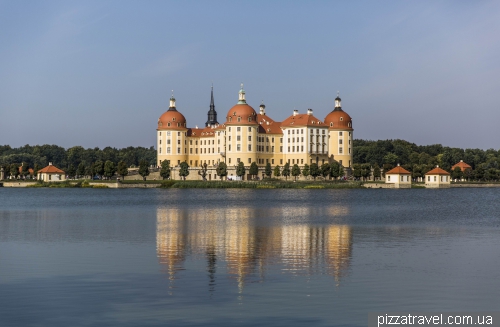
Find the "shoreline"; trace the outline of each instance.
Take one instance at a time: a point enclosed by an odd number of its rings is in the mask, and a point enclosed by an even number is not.
[[[298,189],[351,189],[355,188],[394,189],[394,184],[390,184],[371,182],[353,182],[315,181],[228,181],[187,181],[177,180],[141,181],[137,180],[115,181],[100,181],[79,180],[73,181],[42,183],[35,181],[0,181],[0,187],[11,188],[99,188],[127,189],[128,188],[238,188],[271,189],[289,188]],[[461,183],[452,183],[449,188],[493,188],[500,187],[500,183],[493,183],[463,182]],[[417,189],[426,188],[424,183],[416,183],[410,188]]]

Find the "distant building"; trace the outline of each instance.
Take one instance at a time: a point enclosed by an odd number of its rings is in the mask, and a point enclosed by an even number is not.
[[[428,188],[449,188],[451,183],[450,173],[436,166],[437,167],[433,169],[425,174],[425,186]]]
[[[57,182],[66,180],[65,172],[49,163],[50,164],[37,172],[38,180],[46,182]]]
[[[464,172],[467,170],[472,170],[472,167],[466,163],[462,160],[460,160],[460,162],[452,166],[452,171],[457,167],[459,167],[463,173]]]
[[[334,110],[329,113],[323,121],[313,115],[313,109],[307,109],[307,113],[299,114],[298,110],[293,110],[293,114],[281,122],[276,121],[267,115],[265,105],[261,103],[258,114],[246,101],[246,94],[242,84],[237,104],[228,110],[224,123],[218,124],[212,87],[210,107],[204,128],[188,128],[185,117],[177,110],[175,99],[172,94],[169,109],[158,118],[157,137],[157,165],[160,166],[163,160],[169,160],[173,171],[172,178],[176,178],[176,167],[182,162],[187,162],[191,168],[198,169],[203,163],[208,165],[208,179],[216,179],[215,169],[220,162],[226,163],[228,170],[228,178],[234,177],[236,165],[243,161],[248,170],[251,163],[255,162],[262,172],[268,162],[273,168],[278,164],[282,167],[285,163],[302,165],[315,163],[319,165],[335,160],[345,167],[352,166],[352,152],[353,130],[351,117],[342,110],[340,96],[336,97]],[[188,178],[200,178],[197,174],[191,174]]]
[[[388,184],[394,184],[395,189],[396,188],[411,188],[411,173],[403,168],[398,164],[398,166],[387,172],[386,171],[385,178],[385,183]]]

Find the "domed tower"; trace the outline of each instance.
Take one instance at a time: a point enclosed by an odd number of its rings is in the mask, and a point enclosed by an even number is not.
[[[329,151],[328,151],[330,158],[333,154],[333,159],[337,161],[345,167],[351,167],[353,154],[352,148],[353,136],[352,119],[346,112],[342,110],[341,99],[338,94],[335,100],[335,109],[326,116],[324,122],[328,125],[329,131]]]
[[[188,149],[187,142],[187,127],[185,118],[181,113],[177,111],[175,99],[172,90],[172,95],[170,99],[170,105],[168,110],[162,114],[158,120],[157,137],[157,154],[158,166],[160,166],[163,160],[170,160],[171,167],[177,166],[182,162],[187,160]]]
[[[226,117],[226,165],[231,166],[237,165],[241,160],[248,167],[252,162],[256,162],[257,158],[257,153],[256,149],[258,128],[257,115],[254,109],[246,103],[245,92],[243,88],[243,84],[241,84],[241,88],[239,92],[239,102],[229,110]]]

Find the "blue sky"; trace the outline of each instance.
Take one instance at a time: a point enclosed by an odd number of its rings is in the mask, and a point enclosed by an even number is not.
[[[340,91],[343,107],[353,118],[354,137],[364,139],[403,139],[422,145],[440,143],[451,147],[500,149],[500,18],[500,1],[155,1],[0,1],[0,143],[17,147],[26,144],[55,144],[63,146],[105,147],[150,146],[155,144],[155,131],[158,118],[168,107],[169,94],[174,90],[178,110],[184,114],[190,127],[201,126],[206,122],[212,81],[219,122],[224,122],[227,111],[237,102],[240,83],[244,82],[248,103],[257,109],[263,99],[268,115],[279,122],[298,109],[302,114],[310,107],[321,120],[333,109],[336,92]]]

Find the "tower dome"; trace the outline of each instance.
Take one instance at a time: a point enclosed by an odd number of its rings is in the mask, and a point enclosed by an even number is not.
[[[179,112],[176,109],[175,99],[172,92],[170,100],[170,104],[169,108],[166,112],[162,114],[158,120],[158,129],[182,129],[182,130],[186,129],[186,120],[184,116]]]
[[[226,124],[246,124],[250,123],[252,124],[256,124],[256,117],[257,115],[254,109],[246,103],[245,92],[243,88],[243,84],[241,84],[241,88],[239,92],[239,99],[238,103],[229,110],[226,117]]]
[[[325,124],[329,125],[329,129],[352,130],[352,119],[346,112],[342,110],[341,103],[341,99],[337,93],[337,97],[335,99],[335,106],[334,110],[327,115],[324,120]]]

